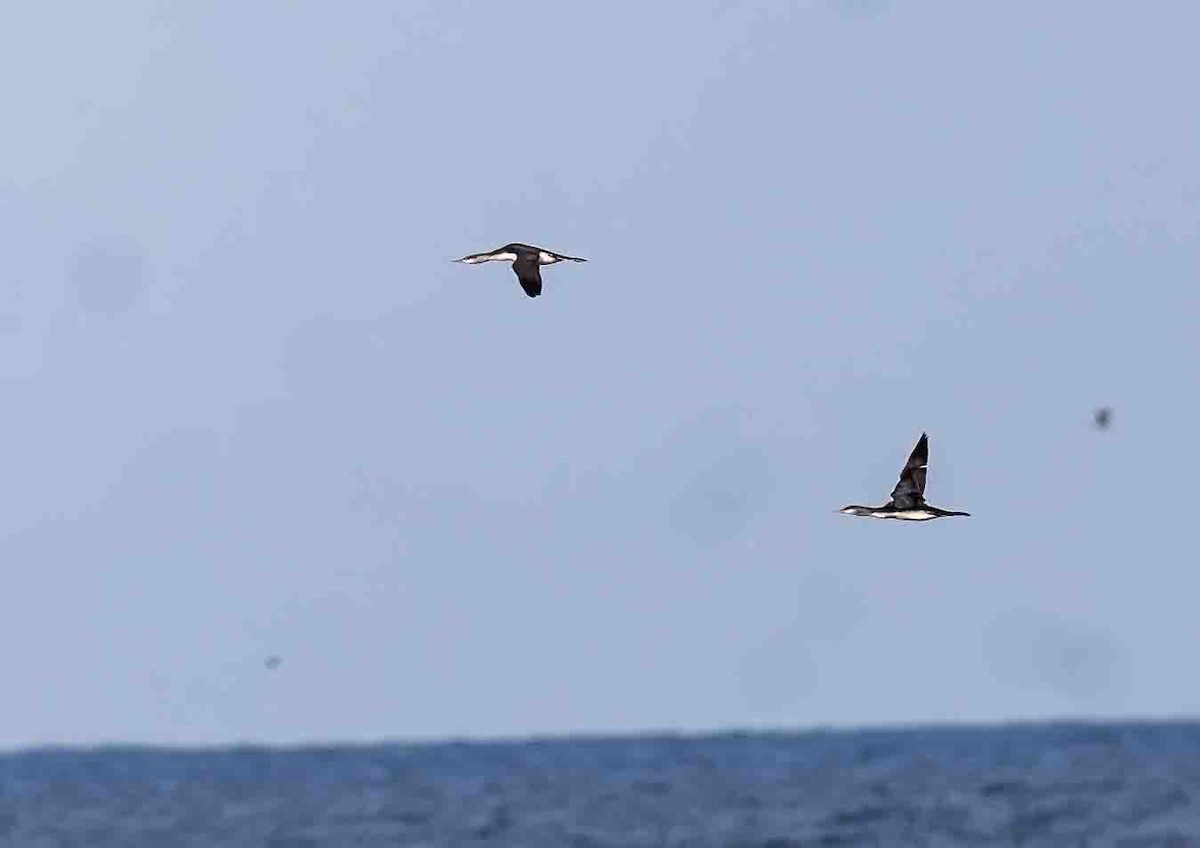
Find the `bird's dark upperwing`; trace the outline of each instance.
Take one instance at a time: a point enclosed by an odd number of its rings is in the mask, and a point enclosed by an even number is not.
[[[899,509],[909,509],[921,506],[924,502],[924,493],[926,485],[928,454],[928,442],[927,435],[923,433],[909,457],[892,494],[892,502]]]
[[[512,267],[525,293],[530,297],[538,297],[542,291],[542,282],[537,254],[521,255],[513,262]]]

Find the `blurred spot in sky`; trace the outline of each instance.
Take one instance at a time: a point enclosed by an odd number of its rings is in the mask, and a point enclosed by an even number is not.
[[[1011,685],[1049,693],[1069,704],[1083,706],[1120,696],[1129,684],[1125,657],[1114,637],[1097,626],[1071,618],[1046,614],[1014,613],[996,619],[988,633],[986,654],[997,674]]]
[[[840,658],[838,652],[829,650],[854,633],[864,612],[863,601],[853,588],[831,571],[821,570],[802,576],[797,585],[792,618],[777,622],[758,645],[750,649],[743,661],[739,673],[741,691],[746,703],[754,709],[771,713],[794,706],[818,685],[822,677],[833,680],[847,671],[836,666]]]
[[[103,239],[82,247],[71,257],[68,269],[68,280],[79,306],[85,314],[96,317],[113,318],[129,311],[143,294],[150,281],[150,269],[145,255],[132,240],[118,239]]]

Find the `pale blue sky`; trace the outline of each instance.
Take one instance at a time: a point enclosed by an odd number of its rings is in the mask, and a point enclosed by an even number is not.
[[[1199,712],[1194,511],[1200,407],[1200,115],[1195,106],[1197,7],[1191,4],[811,2],[511,3],[416,1],[27,4],[9,10],[0,33],[0,246],[0,380],[3,387],[0,634],[6,678],[0,746],[116,740],[173,743],[437,737]],[[839,516],[842,504],[883,501],[920,431],[931,434],[930,501],[974,517],[911,527]],[[529,301],[506,266],[455,266],[450,259],[519,239],[592,260],[545,270],[545,296]],[[1115,407],[1111,431],[1090,427],[1096,405]]]

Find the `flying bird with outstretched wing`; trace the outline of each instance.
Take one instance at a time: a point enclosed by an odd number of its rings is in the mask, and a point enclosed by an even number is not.
[[[928,455],[928,436],[923,432],[900,474],[899,480],[892,492],[890,502],[878,507],[852,505],[844,507],[840,510],[843,514],[868,517],[915,521],[925,521],[943,517],[960,516],[970,516],[967,512],[945,510],[926,504],[924,497],[927,477]]]
[[[586,262],[586,259],[561,254],[538,247],[519,243],[511,243],[492,251],[470,255],[454,261],[470,264],[477,264],[490,261],[511,261],[513,270],[524,292],[531,298],[539,296],[542,292],[541,266],[555,264],[563,261]]]

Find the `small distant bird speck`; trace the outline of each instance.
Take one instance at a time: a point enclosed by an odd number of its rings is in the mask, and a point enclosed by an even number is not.
[[[282,660],[279,656],[273,656],[275,655],[269,657],[265,660],[264,665],[268,670],[274,670],[281,666]]]
[[[455,261],[470,264],[477,264],[490,261],[511,261],[513,269],[525,293],[530,297],[538,297],[542,291],[542,283],[539,266],[554,264],[562,261],[585,262],[586,259],[555,253],[539,247],[518,243],[511,243],[493,251],[469,255]]]
[[[1107,407],[1102,407],[1094,410],[1094,420],[1095,426],[1099,429],[1106,429],[1110,426],[1112,415],[1112,410]]]
[[[840,510],[843,514],[868,517],[916,521],[924,521],[942,517],[959,516],[970,516],[967,512],[943,510],[926,504],[924,497],[927,473],[928,453],[928,436],[923,433],[904,466],[889,503],[879,507],[852,505],[844,507]]]

